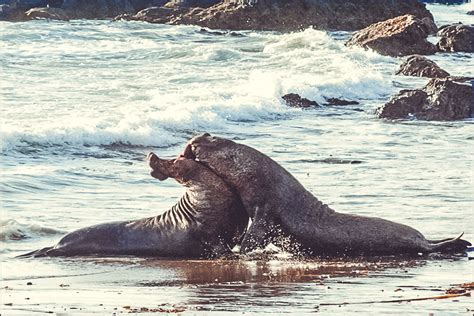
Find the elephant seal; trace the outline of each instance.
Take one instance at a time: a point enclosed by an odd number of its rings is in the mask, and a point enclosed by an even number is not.
[[[251,147],[226,139],[212,136],[206,133],[190,140],[181,156],[198,161],[211,169],[237,192],[252,222],[246,233],[241,246],[241,252],[245,253],[259,247],[264,247],[271,242],[282,247],[286,250],[309,255],[344,255],[385,255],[464,251],[470,243],[459,238],[429,241],[418,231],[410,227],[383,219],[338,213],[320,201],[308,191],[285,169],[269,157]]]
[[[133,255],[167,257],[208,258],[228,254],[243,233],[248,223],[248,217],[239,199],[222,180],[207,168],[193,160],[183,158],[170,160],[162,160],[151,152],[148,157],[152,176],[162,181],[170,177],[175,179],[188,189],[184,195],[171,209],[157,216],[136,220],[101,224],[77,230],[66,235],[53,247],[44,248],[21,256],[22,257],[97,255]]]

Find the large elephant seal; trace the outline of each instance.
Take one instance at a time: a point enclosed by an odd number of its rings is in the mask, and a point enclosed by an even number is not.
[[[163,214],[153,217],[130,221],[107,223],[80,229],[70,233],[63,237],[56,246],[41,249],[21,256],[63,256],[96,255],[133,255],[167,257],[206,258],[224,255],[230,252],[230,248],[234,246],[244,231],[248,223],[248,217],[239,199],[222,180],[206,167],[190,159],[162,160],[152,153],[148,157],[150,166],[153,170],[150,175],[163,181],[170,176],[186,187],[187,191],[177,204]]]
[[[263,247],[272,242],[291,250],[310,255],[389,255],[393,254],[461,251],[471,244],[458,238],[435,241],[429,241],[418,231],[410,227],[379,218],[358,216],[338,213],[320,201],[308,191],[285,169],[266,155],[248,146],[226,139],[203,134],[190,140],[182,154],[183,157],[198,161],[211,169],[238,193],[245,208],[252,220],[241,246],[241,251],[245,253],[259,247]]]

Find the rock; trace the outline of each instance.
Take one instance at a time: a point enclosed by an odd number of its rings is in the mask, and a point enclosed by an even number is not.
[[[61,8],[66,11],[67,14],[73,18],[100,19],[114,17],[118,15],[126,13],[133,14],[135,10],[128,0],[64,0],[63,4]]]
[[[0,1],[3,5],[3,3],[10,5],[11,7],[15,7],[23,10],[26,11],[34,7],[45,7],[50,4],[48,0],[11,0],[3,1],[5,0],[0,0]]]
[[[133,15],[127,14],[123,14],[116,17],[115,20],[135,20],[148,22],[153,23],[165,23],[171,19],[174,15],[179,13],[179,10],[165,7],[152,7],[141,10],[137,14]]]
[[[437,50],[435,45],[427,41],[427,37],[430,31],[426,24],[419,19],[412,15],[405,15],[374,24],[354,34],[350,40],[346,42],[346,46],[359,46],[372,49],[383,55],[396,56],[403,56],[415,54],[427,55],[434,54]]]
[[[319,105],[317,102],[304,98],[297,94],[293,93],[290,93],[283,96],[282,97],[283,100],[285,100],[286,104],[291,107],[306,108],[315,107],[319,107]]]
[[[12,7],[11,6],[6,4],[2,4],[1,6],[0,4],[0,21],[6,21],[17,22],[29,20],[25,13],[24,10],[18,8]]]
[[[156,23],[185,24],[191,24],[213,29],[278,31],[285,32],[295,31],[311,27],[328,30],[354,30],[362,28],[379,21],[404,14],[412,14],[420,18],[426,18],[433,20],[432,15],[419,0],[381,0],[377,1],[369,0],[297,0],[293,1],[281,0],[224,0],[206,9],[204,4],[199,8],[190,8],[176,15],[171,16],[164,22],[161,16],[156,22],[149,18],[144,18],[144,20]],[[187,1],[174,0],[165,6],[175,9],[186,7],[180,4]],[[199,3],[207,3],[209,0],[200,0]]]
[[[376,110],[376,113],[379,118],[396,119],[404,119],[413,116],[421,120],[429,120],[448,121],[469,118],[474,114],[474,93],[473,80],[468,84],[456,81],[450,78],[446,78],[440,79],[436,78],[430,80],[428,84],[422,89],[410,90],[402,90],[387,103]]]
[[[428,35],[436,35],[438,31],[438,28],[433,19],[427,18],[429,17],[425,17],[421,19],[422,23],[426,26],[428,33]]]
[[[414,76],[419,77],[437,78],[441,78],[448,77],[449,73],[442,69],[434,62],[430,60],[425,57],[418,55],[415,55],[408,57],[406,61],[402,63],[399,69],[396,73],[398,75]]]
[[[441,27],[437,35],[441,38],[437,44],[438,50],[446,52],[474,52],[474,25],[455,24]]]
[[[342,106],[349,105],[357,105],[360,103],[356,101],[347,100],[336,98],[325,98],[326,102],[328,102],[324,105]]]
[[[44,19],[59,20],[68,21],[69,19],[67,15],[63,9],[50,7],[48,8],[33,8],[29,10],[25,13],[28,18],[31,19]]]
[[[474,10],[472,10],[465,13],[468,15],[474,15]]]

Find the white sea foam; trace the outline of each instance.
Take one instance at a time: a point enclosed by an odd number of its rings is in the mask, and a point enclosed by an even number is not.
[[[467,12],[468,11],[474,10],[474,2],[468,2],[466,3],[465,3],[459,6],[459,9],[463,10]]]
[[[97,21],[83,24],[61,25],[41,24],[42,28],[49,29],[48,36],[31,35],[31,42],[20,41],[15,37],[16,27],[10,26],[4,30],[17,52],[13,55],[1,52],[10,63],[6,70],[0,89],[9,92],[1,103],[3,117],[0,128],[0,145],[3,152],[23,145],[106,145],[116,143],[150,146],[167,146],[183,140],[193,130],[215,130],[224,131],[229,128],[228,122],[256,122],[281,118],[292,114],[295,110],[286,108],[280,96],[293,92],[323,103],[325,97],[342,97],[361,100],[379,98],[390,94],[392,87],[387,65],[394,59],[358,49],[350,49],[324,32],[308,29],[302,32],[281,35],[270,33],[247,33],[245,38],[202,35],[195,27],[154,27],[146,25],[138,31],[128,24],[100,25]],[[25,90],[31,91],[25,96]]]
[[[435,4],[427,4],[427,9],[432,13],[435,18],[435,21],[438,26],[441,26],[447,24],[456,23],[460,22],[466,24],[473,24],[473,16],[466,14],[469,11],[474,10],[474,3],[472,2],[459,5],[454,5],[447,7],[445,5]]]

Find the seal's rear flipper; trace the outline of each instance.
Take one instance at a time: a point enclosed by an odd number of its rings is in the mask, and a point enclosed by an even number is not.
[[[47,247],[37,250],[24,254],[15,257],[18,258],[29,258],[44,257],[52,255],[50,253],[50,251],[54,248],[52,247]]]
[[[441,242],[434,244],[432,244],[432,251],[435,252],[451,253],[454,252],[465,252],[470,245],[471,247],[471,243],[465,240],[461,239],[464,233],[461,233],[458,237],[451,239],[445,240]]]

